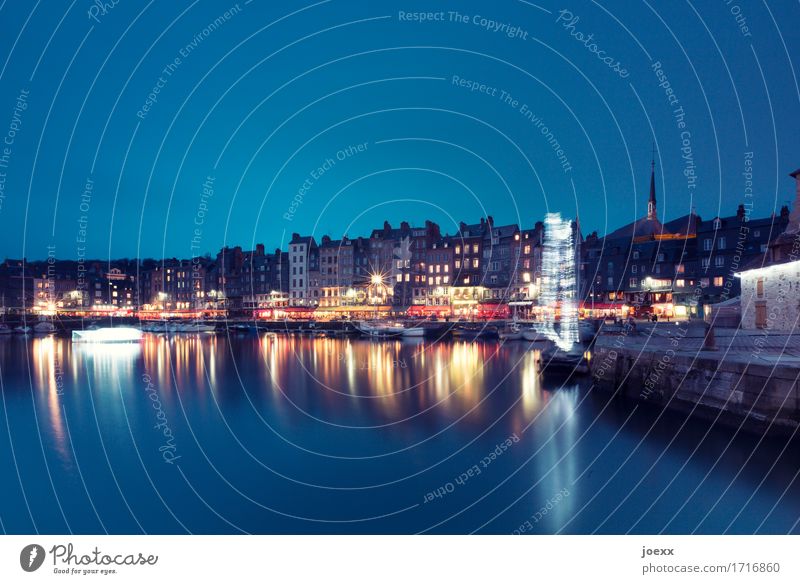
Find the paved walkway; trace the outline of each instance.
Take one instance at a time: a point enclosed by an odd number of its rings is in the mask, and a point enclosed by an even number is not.
[[[717,350],[706,352],[709,356],[716,354],[727,359],[748,361],[754,363],[792,365],[800,366],[800,334],[771,333],[763,330],[754,331],[729,328],[720,328],[714,327],[714,337]],[[620,345],[628,349],[642,349],[656,351],[667,350],[671,348],[677,351],[695,353],[701,350],[704,341],[705,329],[704,322],[680,322],[636,323],[635,331],[625,332],[625,327],[604,325],[596,342],[601,346]]]

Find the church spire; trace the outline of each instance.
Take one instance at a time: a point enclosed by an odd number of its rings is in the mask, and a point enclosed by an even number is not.
[[[655,191],[654,160],[654,156],[655,148],[654,147],[653,156],[651,160],[651,170],[650,191],[648,203],[648,208],[647,219],[652,220],[657,219],[656,200]]]

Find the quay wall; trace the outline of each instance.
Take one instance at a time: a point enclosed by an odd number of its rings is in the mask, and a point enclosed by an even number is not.
[[[596,387],[614,392],[619,396],[684,412],[731,426],[757,432],[768,430],[780,433],[794,433],[800,421],[800,359],[781,353],[755,356],[751,353],[721,349],[703,350],[699,348],[703,339],[698,337],[663,339],[653,343],[631,342],[616,335],[600,335],[595,341],[590,362],[590,371]]]

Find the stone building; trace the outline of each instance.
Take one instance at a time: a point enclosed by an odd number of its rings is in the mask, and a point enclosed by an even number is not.
[[[793,208],[784,231],[769,243],[764,258],[751,261],[745,269],[737,274],[741,282],[741,325],[743,329],[765,329],[770,331],[797,332],[800,318],[800,168],[790,174],[796,180],[796,194]]]

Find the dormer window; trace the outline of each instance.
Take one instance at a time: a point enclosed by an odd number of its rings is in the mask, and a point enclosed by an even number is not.
[[[713,229],[717,230],[721,228],[721,221],[719,218],[715,218],[713,221]]]

